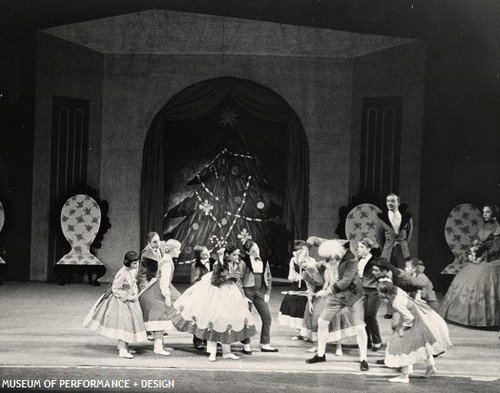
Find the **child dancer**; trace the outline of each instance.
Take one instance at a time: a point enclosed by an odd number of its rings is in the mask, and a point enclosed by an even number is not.
[[[422,288],[409,294],[411,297],[416,299],[425,301],[434,311],[438,312],[439,308],[439,303],[438,303],[436,294],[433,288],[433,285],[429,278],[424,274],[425,268],[422,260],[418,258],[413,258],[405,262],[405,271],[415,278],[416,282],[422,286]]]
[[[116,275],[113,282],[104,295],[100,297],[91,309],[84,321],[84,326],[106,337],[113,338],[118,340],[119,357],[129,359],[133,358],[132,351],[128,347],[128,343],[135,343],[147,340],[146,332],[141,309],[138,302],[138,291],[135,278],[139,257],[137,253],[132,250],[126,253],[123,263],[123,266]]]
[[[441,317],[425,303],[411,298],[408,294],[385,278],[377,284],[380,298],[390,300],[394,311],[393,320],[393,328],[394,332],[387,346],[385,357],[385,363],[388,367],[395,368],[402,367],[400,376],[389,379],[390,382],[407,383],[414,364],[420,361],[425,361],[427,368],[425,376],[428,377],[437,372],[433,355],[437,355],[443,352],[451,345],[447,325]],[[396,313],[400,314],[399,323],[394,319]]]
[[[316,296],[318,292],[325,288],[325,276],[330,276],[330,271],[333,267],[325,260],[318,262],[313,258],[309,256],[309,246],[304,246],[303,250],[299,252],[298,257],[302,270],[302,278],[306,284],[307,288],[306,292],[308,301],[301,330],[301,335],[305,338],[314,343],[314,346],[308,349],[307,352],[312,353],[317,352],[318,329],[318,320],[324,308],[327,299],[326,297]],[[342,356],[343,354],[341,341],[345,338],[356,335],[356,331],[353,327],[348,310],[343,310],[329,323],[327,343],[336,343],[336,356]]]
[[[377,316],[381,301],[377,291],[377,279],[373,273],[373,268],[375,257],[372,252],[375,248],[375,244],[373,240],[369,238],[364,238],[358,242],[357,249],[359,259],[358,266],[358,272],[363,283],[364,295],[364,318],[366,325],[366,330],[368,338],[368,347],[371,347],[374,352],[380,350],[382,343]]]
[[[278,318],[278,322],[283,326],[288,326],[297,330],[297,335],[293,336],[291,340],[302,340],[309,341],[301,335],[300,330],[302,326],[308,300],[305,292],[307,288],[306,284],[302,278],[302,269],[298,259],[299,253],[304,253],[302,259],[306,260],[310,258],[314,262],[316,261],[308,256],[308,249],[305,245],[305,241],[299,240],[295,240],[294,247],[293,256],[290,261],[289,268],[288,280],[292,282],[288,292],[284,297],[281,304]]]
[[[219,261],[214,264],[213,272],[204,275],[201,280],[186,290],[177,300],[174,304],[179,313],[172,318],[172,322],[178,330],[188,332],[203,340],[207,340],[207,351],[210,355],[209,361],[216,361],[217,342],[222,342],[223,358],[238,360],[239,356],[231,352],[230,343],[241,341],[256,334],[256,329],[240,283],[239,261],[240,251],[237,247],[231,244],[227,244],[225,249],[221,249],[218,253]]]
[[[171,354],[163,346],[163,335],[165,330],[173,327],[170,319],[176,312],[173,303],[180,295],[176,288],[172,284],[175,267],[173,259],[180,255],[182,244],[178,241],[174,239],[168,239],[163,246],[164,251],[163,256],[158,266],[156,277],[150,281],[146,287],[139,295],[139,301],[142,309],[144,321],[147,330],[153,332],[154,338],[154,353],[164,356],[168,356]]]

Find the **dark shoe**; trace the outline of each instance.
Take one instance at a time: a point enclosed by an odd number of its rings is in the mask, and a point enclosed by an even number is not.
[[[306,363],[313,364],[313,363],[326,362],[326,357],[325,355],[321,356],[315,355],[313,358],[306,360]]]
[[[362,360],[360,364],[360,371],[367,371],[369,370],[369,366],[366,360]]]
[[[241,352],[246,355],[252,355],[252,351],[250,351],[252,350],[248,351],[244,349],[241,351]]]
[[[375,352],[379,351],[381,349],[382,345],[383,344],[373,344],[372,347],[372,351]]]
[[[392,319],[392,315],[390,314],[385,314],[384,317],[384,319]]]
[[[205,346],[201,344],[199,345],[194,345],[194,348],[200,351],[203,351],[205,348]]]
[[[278,352],[280,351],[276,348],[261,348],[261,351],[264,352]]]
[[[378,359],[380,360],[376,360],[376,364],[381,365],[385,365],[385,360],[383,359]]]

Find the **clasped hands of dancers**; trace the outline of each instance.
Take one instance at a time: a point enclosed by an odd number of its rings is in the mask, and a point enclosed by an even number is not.
[[[251,310],[254,305],[262,320],[260,343],[262,352],[279,352],[270,344],[271,316],[268,305],[272,286],[272,279],[269,262],[260,256],[260,249],[254,241],[244,243],[245,255],[240,259],[240,249],[230,243],[217,251],[218,261],[211,261],[205,247],[197,247],[197,257],[191,268],[192,285],[181,295],[172,284],[174,269],[173,259],[180,255],[182,243],[173,239],[161,242],[158,233],[152,232],[147,235],[147,245],[140,257],[132,251],[126,253],[123,265],[106,291],[93,306],[84,321],[84,326],[104,336],[118,340],[119,357],[131,359],[133,355],[127,344],[147,341],[147,332],[152,332],[154,339],[154,354],[169,356],[171,348],[164,348],[164,331],[175,328],[193,334],[195,347],[201,350],[206,342],[209,361],[215,361],[218,342],[222,344],[224,358],[238,360],[238,356],[230,351],[230,344],[240,341],[243,345],[243,354],[251,355],[250,337],[257,335]]]
[[[402,371],[398,377],[389,379],[391,382],[408,383],[415,362],[425,361],[427,365],[425,376],[429,376],[437,371],[434,362],[434,357],[444,352],[451,344],[446,323],[434,310],[437,302],[430,280],[425,276],[423,262],[417,258],[406,259],[404,271],[392,265],[384,258],[375,258],[372,254],[376,242],[368,238],[362,239],[357,246],[358,260],[349,249],[349,242],[345,240],[328,240],[311,236],[306,242],[296,240],[294,255],[290,263],[293,292],[287,293],[281,305],[279,318],[280,324],[299,329],[299,335],[291,338],[317,342],[317,346],[308,351],[316,351],[316,355],[305,362],[312,364],[326,361],[325,348],[327,342],[337,342],[336,356],[342,354],[340,342],[344,337],[355,336],[360,350],[360,369],[366,372],[369,368],[367,361],[367,348],[371,347],[374,352],[380,350],[382,343],[377,318],[377,313],[382,300],[387,301],[394,332],[388,343],[384,359],[376,362]],[[309,249],[317,245],[319,257],[325,258],[319,263],[309,256]]]
[[[243,354],[251,355],[250,338],[257,334],[251,310],[254,305],[262,320],[260,343],[262,352],[279,352],[270,343],[271,316],[268,305],[272,286],[272,278],[268,261],[261,257],[258,245],[250,240],[244,244],[245,255],[240,259],[240,249],[230,243],[217,252],[217,261],[208,261],[208,253],[200,253],[190,269],[198,271],[192,284],[182,295],[172,286],[174,267],[173,259],[179,256],[182,244],[173,238],[162,243],[157,233],[149,233],[147,239],[148,243],[141,256],[132,251],[126,253],[122,267],[105,293],[98,299],[85,318],[84,325],[104,336],[118,340],[119,358],[134,358],[127,344],[147,341],[147,332],[154,332],[154,353],[164,356],[171,355],[163,342],[165,330],[174,328],[193,334],[195,347],[203,348],[205,341],[210,362],[216,360],[217,342],[222,344],[223,358],[238,360],[239,356],[231,352],[230,344],[239,342],[243,344]],[[407,382],[413,364],[422,360],[428,362],[428,376],[435,370],[432,356],[442,352],[450,345],[446,325],[439,315],[428,316],[430,309],[424,302],[414,300],[391,282],[378,283],[373,271],[376,265],[366,253],[360,262],[349,249],[349,242],[345,240],[327,240],[312,236],[305,242],[298,242],[295,255],[301,267],[301,277],[307,285],[307,308],[303,318],[304,331],[310,330],[312,340],[317,339],[317,354],[306,362],[312,364],[326,361],[325,351],[327,342],[339,340],[355,334],[360,352],[360,370],[368,371],[367,350],[369,339],[373,350],[377,350],[382,346],[375,315],[382,299],[390,299],[395,315],[400,314],[401,318],[387,347],[385,363],[388,367],[402,368],[402,374],[393,382]],[[310,247],[318,247],[318,253],[324,260],[316,263],[308,254]],[[364,246],[368,251],[374,245],[370,239],[365,239],[358,246],[358,254]],[[385,262],[379,261],[377,265],[384,267]],[[153,277],[149,281],[142,278]]]

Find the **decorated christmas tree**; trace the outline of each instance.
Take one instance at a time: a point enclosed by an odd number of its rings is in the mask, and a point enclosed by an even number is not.
[[[196,245],[206,245],[209,249],[224,246],[228,241],[242,246],[246,240],[252,239],[258,243],[264,255],[268,257],[275,272],[288,263],[288,230],[279,222],[283,209],[275,202],[279,200],[273,188],[268,182],[265,175],[266,171],[257,156],[242,151],[231,137],[228,137],[210,162],[195,175],[187,184],[193,188],[192,193],[168,211],[165,217],[168,222],[176,219],[181,222],[166,235],[166,237],[179,239],[185,247],[179,259],[190,259],[192,248]]]

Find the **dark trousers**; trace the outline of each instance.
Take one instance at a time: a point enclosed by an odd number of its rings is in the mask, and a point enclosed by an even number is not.
[[[373,344],[380,344],[382,343],[378,321],[377,316],[378,311],[381,304],[381,300],[377,292],[371,293],[372,292],[365,293],[364,302],[364,308],[365,312],[364,315],[366,326],[366,330],[368,338],[368,346],[371,346]]]
[[[194,347],[199,347],[205,345],[206,345],[206,340],[201,339],[194,335],[193,336],[193,343]]]
[[[400,244],[395,244],[395,245],[392,251],[391,256],[390,263],[394,266],[401,269],[405,269],[405,259],[403,255],[402,249]]]
[[[266,292],[265,287],[258,289],[255,287],[248,287],[244,289],[245,297],[253,302],[249,305],[250,312],[252,309],[252,304],[254,305],[261,318],[262,322],[262,327],[261,331],[260,344],[270,344],[270,336],[271,322],[272,320],[268,305],[264,300],[264,296]],[[243,344],[250,344],[250,337],[242,341]]]

